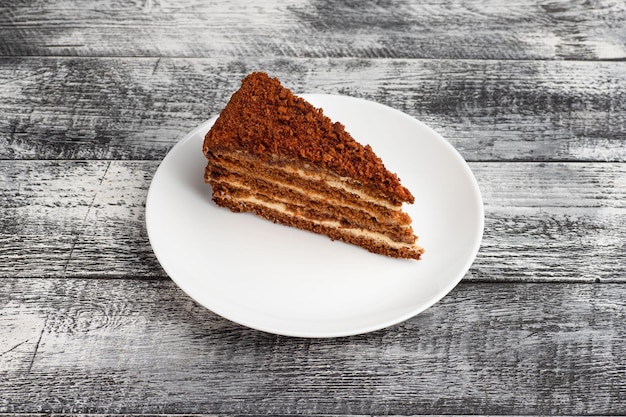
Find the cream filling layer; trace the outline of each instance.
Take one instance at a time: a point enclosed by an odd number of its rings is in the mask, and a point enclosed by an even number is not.
[[[353,194],[357,196],[364,201],[382,206],[389,209],[394,210],[400,209],[401,205],[394,205],[382,199],[378,199],[367,194],[360,190],[350,186],[350,184],[343,178],[339,177],[339,180],[332,179],[327,176],[313,174],[305,171],[299,168],[283,167],[277,167],[287,173],[295,174],[305,179],[320,181],[325,181],[328,186]]]
[[[281,183],[282,184],[276,184],[281,187],[297,191],[305,195],[314,200],[319,201],[325,201],[333,203],[356,210],[363,211],[363,209],[359,207],[354,206],[328,198],[318,193],[312,192],[309,190],[305,190],[299,187],[290,185],[286,185]],[[241,189],[243,189],[252,193],[255,192],[252,188],[245,184],[241,182],[237,181],[217,181],[219,182],[223,182]],[[274,199],[282,203],[289,204],[289,201],[275,196],[273,196]],[[410,223],[405,225],[399,225],[401,229],[406,229],[411,227]],[[400,211],[397,207],[393,211]]]
[[[327,226],[336,228],[357,237],[364,237],[376,241],[381,241],[390,247],[395,249],[408,248],[416,248],[418,245],[399,242],[397,242],[382,234],[363,229],[345,228],[339,222],[328,220],[322,221],[310,219],[305,220],[318,225]],[[237,198],[233,200],[250,203],[261,206],[293,217],[297,217],[297,215],[287,208],[284,204],[268,202],[252,196],[244,198]]]
[[[365,192],[350,185],[347,178],[320,174],[300,168],[295,168],[288,166],[272,165],[272,168],[289,174],[296,175],[304,179],[315,181],[324,181],[328,186],[354,195],[366,202],[382,206],[388,209],[393,210],[401,209],[402,205],[395,205],[383,199],[377,198],[370,195]],[[242,155],[237,156],[241,158],[253,163],[256,162]],[[219,166],[219,159],[212,163],[214,163]]]

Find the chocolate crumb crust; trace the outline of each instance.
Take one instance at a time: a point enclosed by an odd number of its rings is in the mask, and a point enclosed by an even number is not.
[[[364,146],[360,144],[347,132],[342,124],[338,122],[333,123],[323,112],[281,85],[278,79],[269,77],[265,72],[254,72],[244,78],[240,89],[235,92],[204,140],[203,151],[207,156],[212,150],[231,151],[242,150],[268,161],[276,156],[280,159],[299,161],[321,169],[334,172],[340,176],[351,177],[359,181],[365,186],[382,193],[395,201],[413,203],[414,198],[410,191],[401,185],[398,177],[386,169],[369,145]]]

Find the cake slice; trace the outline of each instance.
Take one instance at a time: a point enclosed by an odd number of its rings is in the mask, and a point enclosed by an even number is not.
[[[398,258],[420,259],[423,249],[417,245],[410,218],[402,209],[402,203],[414,203],[414,198],[409,190],[402,186],[398,177],[386,169],[369,145],[362,146],[337,122],[333,123],[323,112],[281,85],[279,81],[260,71],[246,76],[239,90],[235,92],[204,139],[203,152],[208,161],[203,179],[212,186],[212,197],[214,202],[235,212],[251,212],[271,221],[325,235],[331,238],[360,246],[372,252]]]

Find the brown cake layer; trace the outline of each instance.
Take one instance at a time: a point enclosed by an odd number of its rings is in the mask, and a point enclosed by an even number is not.
[[[367,190],[346,178],[316,171],[304,166],[296,168],[281,161],[267,162],[251,156],[234,152],[230,154],[221,153],[218,157],[210,156],[205,173],[206,181],[212,184],[214,201],[221,206],[227,207],[236,212],[249,211],[275,222],[298,227],[326,235],[332,238],[364,247],[372,252],[399,257],[403,254],[415,257],[421,255],[421,249],[415,245],[416,238],[410,225],[412,220],[402,210],[402,206],[393,204],[377,196],[365,195]]]
[[[401,204],[395,204],[379,197],[368,194],[367,190],[345,179],[325,173],[316,172],[304,167],[285,166],[281,164],[270,164],[238,154],[226,155],[222,154],[215,158],[211,158],[207,168],[206,176],[223,179],[226,175],[256,178],[290,187],[294,191],[299,191],[305,194],[312,200],[332,200],[335,204],[369,212],[380,222],[389,222],[395,224],[410,224],[411,220],[409,216],[401,211]]]
[[[399,258],[405,258],[420,259],[423,252],[422,248],[416,245],[395,248],[374,239],[350,234],[347,229],[321,224],[317,224],[307,219],[299,217],[295,217],[252,203],[244,202],[229,198],[223,199],[215,199],[216,203],[221,206],[226,207],[235,212],[251,212],[261,217],[279,224],[296,227],[300,229],[309,231],[327,236],[334,240],[338,240],[359,246],[373,253]]]
[[[243,80],[241,89],[235,93],[205,138],[203,151],[208,161],[205,171],[205,181],[212,185],[214,202],[235,212],[252,212],[268,220],[325,235],[331,238],[360,246],[372,252],[394,257],[419,259],[424,250],[417,245],[410,217],[402,211],[402,203],[413,203],[414,197],[400,182],[397,176],[388,171],[369,146],[362,146],[347,133],[341,124],[332,122],[317,109],[282,86],[278,81],[262,73],[253,73]]]
[[[218,181],[214,183],[215,193],[219,196],[228,196],[224,199],[235,200],[239,199],[243,201],[247,198],[254,196],[256,200],[273,205],[278,205],[293,216],[301,217],[313,221],[321,221],[332,220],[340,224],[340,227],[358,230],[374,230],[398,242],[414,244],[416,239],[410,226],[403,227],[398,225],[378,223],[371,215],[366,212],[354,210],[325,203],[315,202],[311,203],[305,196],[297,195],[290,199],[285,198],[284,193],[278,197],[275,189],[254,186],[248,187],[240,183],[223,183]]]

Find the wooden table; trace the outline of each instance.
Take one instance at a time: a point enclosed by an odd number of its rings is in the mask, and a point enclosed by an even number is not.
[[[622,1],[533,1],[461,0],[453,2],[359,2],[275,0],[247,2],[191,0],[99,1],[93,0],[3,1],[0,7],[0,413],[289,415],[545,414],[609,415],[626,414],[626,4]],[[372,333],[336,339],[300,339],[263,333],[229,322],[193,302],[163,272],[148,243],[144,212],[147,189],[162,158],[185,134],[222,108],[245,73],[266,70],[297,92],[342,94],[365,98],[397,108],[430,125],[450,141],[470,164],[483,194],[486,216],[484,239],[476,261],[461,283],[439,303],[404,323]]]

